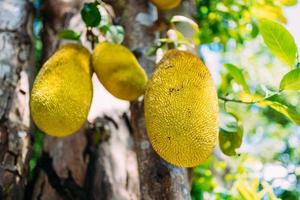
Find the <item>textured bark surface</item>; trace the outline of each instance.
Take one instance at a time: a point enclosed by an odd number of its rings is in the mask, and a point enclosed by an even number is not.
[[[90,170],[93,171],[92,188],[92,195],[90,199],[121,200],[136,200],[140,199],[138,172],[136,155],[133,149],[133,142],[128,125],[128,119],[125,114],[121,117],[112,114],[109,118],[97,118],[94,123],[90,126],[89,130],[93,130],[94,134],[102,135],[101,140],[99,145],[97,145],[95,163]],[[102,129],[102,133],[98,131]],[[95,132],[95,127],[98,132]]]
[[[30,31],[31,25],[29,1],[23,0],[2,0],[0,3],[0,88],[0,199],[23,199],[24,189],[26,183],[27,171],[28,157],[30,149],[30,140],[29,133],[30,127],[29,106],[28,106],[30,82],[32,79],[34,66],[32,62],[32,42],[30,36]]]
[[[126,199],[139,199],[139,193],[138,174],[136,156],[129,129],[126,122],[127,118],[122,117],[122,112],[100,112],[96,114],[100,117],[94,119],[94,123],[88,123],[77,133],[69,137],[61,139],[46,136],[44,140],[43,152],[37,168],[38,172],[36,177],[29,192],[29,198],[36,199],[50,200],[63,199],[101,199],[108,200],[115,199],[119,200]],[[82,0],[49,0],[44,2],[41,13],[43,14],[44,26],[42,33],[43,49],[43,59],[44,61],[51,56],[63,41],[58,38],[57,33],[65,28],[69,28],[80,31],[84,30],[85,28],[81,21],[80,10],[84,1]],[[101,100],[97,103],[101,104]]]
[[[179,168],[169,164],[162,160],[154,151],[151,146],[147,137],[145,126],[144,117],[143,103],[139,102],[135,102],[131,104],[131,121],[134,132],[134,139],[138,160],[140,182],[141,198],[146,200],[151,199],[168,199],[172,200],[179,199],[190,199],[189,185],[188,181],[187,170],[183,168]],[[164,22],[156,22],[152,24],[146,24],[141,21],[141,15],[147,18],[151,21],[154,17],[150,14],[151,7],[147,0],[130,0],[126,1],[120,0],[107,0],[105,1],[113,6],[117,17],[115,22],[124,26],[126,35],[125,38],[125,44],[134,52],[138,58],[140,63],[147,72],[149,76],[154,68],[155,64],[154,59],[148,56],[147,57],[147,52],[154,43],[156,38],[155,37],[164,26]]]

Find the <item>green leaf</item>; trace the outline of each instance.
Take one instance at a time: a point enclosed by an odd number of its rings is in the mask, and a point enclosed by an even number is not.
[[[283,90],[300,90],[300,68],[298,68],[291,71],[286,74],[285,74],[280,83],[280,89]]]
[[[104,26],[100,26],[99,29],[102,33],[106,34],[109,30],[110,29],[109,25],[102,25]]]
[[[58,34],[58,36],[62,39],[66,39],[79,41],[81,34],[72,30],[68,29],[67,29],[60,31]]]
[[[100,24],[101,18],[101,16],[98,8],[96,4],[94,3],[84,3],[84,5],[81,11],[81,16],[83,20],[88,27],[96,27]]]
[[[198,24],[191,19],[184,16],[178,15],[174,16],[173,16],[171,20],[171,23],[176,23],[181,22],[189,24],[193,29],[196,33],[199,32],[199,28]]]
[[[240,147],[242,143],[243,132],[243,128],[238,118],[235,114],[231,113],[227,113],[230,117],[230,121],[227,122],[225,126],[221,127],[219,133],[219,144],[222,151],[225,155],[232,156],[236,155],[236,151],[235,150]]]
[[[285,5],[286,6],[293,6],[297,4],[298,2],[298,0],[280,0],[281,4]]]
[[[280,113],[284,115],[296,124],[299,125],[300,125],[300,113],[296,113],[298,112],[293,107],[286,105],[285,106],[282,102],[274,101],[270,100],[272,99],[268,99],[266,100],[261,102],[260,105],[266,105],[270,107]]]
[[[125,36],[125,32],[122,26],[111,25],[113,26],[109,26],[109,30],[105,33],[107,34],[105,35],[107,40],[109,41],[117,44],[121,44],[123,41]]]
[[[297,47],[294,38],[284,26],[274,21],[269,20],[265,19],[263,19],[259,21],[259,28],[265,42],[269,49],[272,53],[273,54],[291,67],[295,64],[297,53]]]
[[[243,73],[241,69],[232,64],[224,64],[225,68],[227,69],[229,73],[238,84],[241,85],[245,92],[250,93],[250,90],[248,85],[243,74]]]
[[[252,17],[259,19],[278,20],[283,23],[285,24],[287,23],[287,19],[284,14],[282,7],[274,5],[271,5],[267,3],[259,3],[254,6],[250,8]]]

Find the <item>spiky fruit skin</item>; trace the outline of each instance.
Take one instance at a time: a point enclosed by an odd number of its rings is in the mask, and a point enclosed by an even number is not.
[[[165,160],[177,166],[184,167],[193,167],[198,165],[207,159],[212,152],[217,142],[218,132],[218,102],[216,90],[213,79],[207,68],[200,59],[187,51],[172,50],[167,52],[156,68],[147,85],[144,103],[146,127],[149,139],[155,151]]]
[[[94,70],[98,78],[105,88],[114,96],[121,99],[131,101],[135,100],[144,93],[147,81],[147,77],[145,72],[138,62],[134,55],[125,47],[121,45],[107,42],[104,42],[97,45],[93,52],[92,57],[92,61]]]
[[[70,135],[80,129],[86,120],[90,107],[92,99],[92,88],[90,64],[90,55],[89,51],[80,45],[72,44],[68,44],[63,46],[53,55],[46,61],[37,76],[33,85],[30,101],[30,107],[32,119],[39,128],[46,133],[52,136],[63,137]]]
[[[178,6],[181,2],[181,0],[152,0],[153,4],[155,4],[159,9],[163,10],[167,10],[172,9]]]

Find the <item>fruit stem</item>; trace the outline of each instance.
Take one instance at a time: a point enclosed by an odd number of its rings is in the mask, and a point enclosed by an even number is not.
[[[92,50],[93,48],[94,50],[95,44],[97,42],[97,38],[96,37],[92,31],[92,28],[88,27],[87,28],[87,34],[86,32],[87,36],[87,40],[91,43]]]

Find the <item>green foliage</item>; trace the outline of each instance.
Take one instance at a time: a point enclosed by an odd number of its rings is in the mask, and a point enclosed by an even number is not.
[[[101,4],[96,1],[93,3],[85,3],[81,11],[81,15],[83,20],[88,28],[87,35],[88,40],[92,43],[92,47],[95,43],[99,42],[98,39],[100,35],[108,41],[111,42],[118,44],[120,44],[124,41],[125,34],[124,30],[122,26],[116,25],[111,24],[111,19],[105,7],[101,6]],[[91,27],[95,27],[93,28],[99,30],[96,34],[96,31],[92,31]]]
[[[35,61],[37,70],[41,69],[42,63],[41,65],[42,55],[42,47],[43,47],[41,39],[41,31],[43,26],[42,25],[42,19],[39,11],[41,7],[41,0],[34,0],[34,7],[36,15],[34,17],[33,29],[34,37],[34,43]],[[44,138],[44,133],[39,130],[35,130],[34,135],[34,140],[32,145],[33,147],[31,155],[29,162],[28,173],[28,178],[30,182],[32,180],[37,163],[41,155]]]
[[[279,197],[284,200],[299,200],[300,198],[300,192],[294,191],[285,190]]]
[[[201,165],[193,170],[193,182],[191,191],[192,197],[193,200],[204,200],[204,196],[203,195],[204,191],[211,192],[212,192],[214,187],[215,187],[215,183],[214,179],[212,175],[212,172],[210,168],[212,161],[211,157],[210,159],[209,159]]]
[[[67,29],[60,31],[58,34],[58,36],[62,39],[67,39],[72,40],[79,41],[81,34],[69,29]]]
[[[232,40],[239,44],[243,44],[247,40],[255,38],[259,32],[258,30],[257,19],[266,18],[272,20],[278,20],[284,23],[287,21],[283,13],[282,7],[296,4],[295,0],[266,0],[256,1],[242,0],[238,1],[230,0],[221,1],[217,0],[196,0],[197,6],[197,18],[200,29],[199,38],[201,44],[207,44],[216,43],[221,44],[226,48],[228,41]]]
[[[280,2],[284,5],[289,6],[293,6],[297,4],[298,2],[298,0],[280,0]]]
[[[289,192],[296,189],[295,182],[293,189],[277,191],[272,188],[273,179],[264,180],[264,163],[270,164],[280,162],[282,168],[287,166],[283,165],[299,165],[299,156],[295,156],[300,139],[290,138],[298,132],[300,121],[300,113],[298,108],[300,96],[297,92],[300,88],[300,73],[297,68],[287,73],[280,62],[268,53],[267,49],[281,61],[293,68],[296,64],[297,48],[294,38],[281,23],[287,22],[282,10],[283,6],[295,5],[298,1],[292,0],[272,0],[250,1],[245,0],[237,1],[197,0],[197,17],[199,28],[197,32],[202,47],[206,44],[210,47],[231,47],[234,40],[233,50],[237,61],[233,58],[229,61],[225,59],[222,63],[234,63],[238,65],[227,64],[223,65],[226,70],[221,70],[221,78],[218,90],[219,99],[223,102],[220,106],[221,114],[227,116],[231,113],[237,113],[239,117],[231,116],[231,120],[225,120],[221,116],[221,125],[219,135],[219,143],[220,149],[224,154],[229,156],[236,155],[236,149],[239,148],[239,156],[228,158],[216,151],[214,159],[209,161],[208,168],[205,164],[197,167],[198,174],[194,175],[192,191],[193,200],[206,198],[211,199],[226,199],[243,200],[288,198],[296,200],[298,192]],[[248,46],[250,39],[254,39],[260,32],[266,45]],[[246,55],[250,55],[248,60],[241,55],[236,55],[239,48],[245,49]],[[207,176],[200,171],[210,170],[213,175]],[[287,145],[284,151],[279,149],[279,145]],[[220,171],[216,169],[219,164],[225,166]],[[252,56],[248,50],[252,48],[256,50]],[[235,45],[247,43],[244,47]],[[274,178],[274,182],[279,183],[279,179]],[[267,144],[271,145],[267,147],[260,147]],[[247,70],[247,77],[243,74]],[[259,37],[256,41],[262,42]],[[295,140],[299,142],[292,145]],[[288,90],[294,90],[292,94]],[[245,143],[242,145],[242,138]],[[243,69],[238,67],[243,65]],[[255,167],[260,168],[255,171]]]
[[[242,179],[237,182],[235,187],[236,187],[239,194],[239,199],[244,200],[254,200],[263,199],[264,196],[267,196],[269,200],[278,200],[272,190],[272,189],[268,183],[264,182],[263,181],[260,188],[259,180],[256,178],[250,183]],[[262,188],[261,190],[259,189]]]
[[[29,162],[29,180],[31,180],[33,178],[34,170],[41,155],[42,151],[43,142],[45,134],[42,131],[38,130],[35,132],[35,136],[34,140],[32,153],[31,158]]]
[[[243,71],[239,68],[232,64],[224,64],[224,66],[228,71],[228,72],[233,78],[237,83],[241,85],[245,92],[250,93],[250,90],[248,85],[243,74]]]
[[[287,105],[285,105],[277,101],[267,100],[264,101],[260,103],[263,105],[267,105],[270,106],[270,107],[278,112],[279,112],[284,115],[296,124],[299,125],[300,125],[300,114],[295,110],[296,109]]]
[[[196,33],[199,32],[199,27],[197,23],[190,19],[184,16],[183,16],[175,15],[177,16],[173,16],[171,20],[171,23],[175,24],[176,23],[181,22],[186,23],[190,25],[191,25],[191,26]]]
[[[297,68],[287,73],[282,79],[280,83],[280,89],[283,90],[300,90],[300,68]]]
[[[226,64],[224,65],[228,72],[238,84],[242,86],[244,90],[247,94],[239,95],[241,100],[233,100],[236,102],[247,103],[251,102],[256,103],[263,108],[263,107],[268,106],[278,112],[282,114],[295,123],[295,124],[300,125],[300,115],[294,107],[286,104],[282,101],[278,101],[279,92],[273,92],[266,89],[266,97],[262,97],[261,94],[251,94],[249,87],[247,83],[243,74],[242,70],[235,66],[231,64]],[[264,41],[267,45],[271,52],[291,66],[295,63],[297,54],[297,47],[295,43],[294,39],[290,33],[285,29],[285,27],[278,23],[267,19],[262,19],[259,24],[260,30],[264,39]],[[280,90],[299,90],[300,86],[300,72],[298,68],[291,71],[285,75],[281,81],[280,86]],[[224,152],[224,146],[221,145],[221,148]]]
[[[296,60],[297,52],[297,47],[294,39],[292,36],[284,26],[274,21],[269,20],[265,19],[261,19],[259,23],[259,28],[262,35],[266,44],[271,52],[280,59],[287,64],[292,67],[294,66]]]
[[[118,44],[121,44],[123,42],[125,35],[125,34],[124,30],[122,26],[111,25],[109,26],[104,26],[106,27],[105,30],[105,36],[108,41]],[[103,31],[103,28],[102,29]]]
[[[221,126],[219,133],[219,144],[221,149],[223,153],[229,156],[232,156],[236,155],[236,149],[240,147],[242,143],[243,135],[243,128],[241,123],[236,115],[232,113],[227,113],[229,120],[224,126]]]
[[[83,20],[88,27],[96,27],[100,24],[101,18],[101,16],[98,8],[96,3],[84,3],[84,5],[81,11],[81,16]]]

